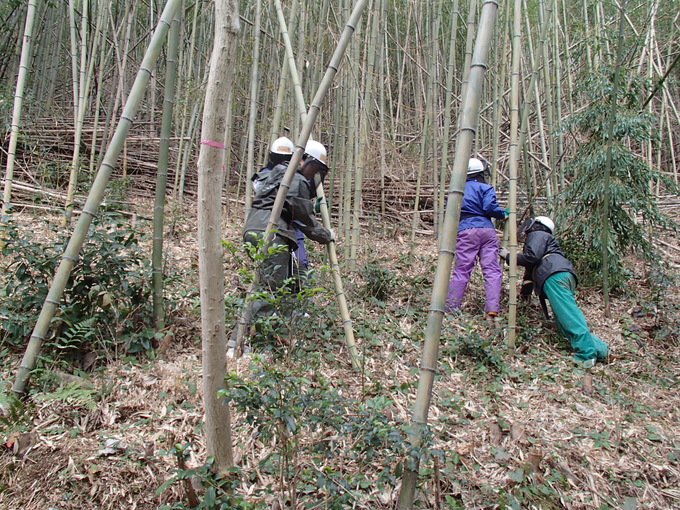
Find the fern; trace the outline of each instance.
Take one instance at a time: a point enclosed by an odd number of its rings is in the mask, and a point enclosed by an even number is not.
[[[36,401],[62,401],[72,405],[78,405],[92,411],[96,406],[96,394],[93,388],[84,386],[82,382],[74,381],[59,388],[53,392],[34,396]]]
[[[72,349],[77,350],[87,341],[96,334],[96,329],[94,328],[97,318],[95,317],[91,317],[82,321],[72,325],[67,323],[70,327],[52,343],[56,348],[64,350]]]

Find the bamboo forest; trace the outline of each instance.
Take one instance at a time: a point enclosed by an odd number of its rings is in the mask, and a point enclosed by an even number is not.
[[[680,509],[680,0],[1,0],[0,5],[0,160],[3,193],[0,244],[0,510],[133,509]]]

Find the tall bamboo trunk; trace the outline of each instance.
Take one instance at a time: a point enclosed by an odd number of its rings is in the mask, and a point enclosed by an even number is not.
[[[315,95],[303,124],[302,130],[296,141],[296,149],[280,184],[268,223],[265,229],[266,234],[261,253],[267,253],[275,234],[275,225],[281,213],[291,182],[304,153],[304,149],[320,110],[321,104],[326,96],[334,80],[347,47],[356,29],[357,24],[366,5],[367,0],[357,0],[329,64],[323,79]],[[250,307],[246,303],[240,317],[229,348],[234,350],[240,346],[245,336],[245,331],[251,318]],[[258,274],[255,273],[252,284],[248,290],[249,296],[259,282]],[[250,302],[247,295],[245,302]]]
[[[152,37],[114,136],[95,179],[77,224],[69,241],[44,303],[18,371],[12,388],[13,392],[20,395],[24,393],[32,371],[35,367],[42,345],[48,338],[50,324],[60,302],[70,274],[75,264],[91,223],[104,196],[107,185],[123,146],[125,139],[142,99],[144,91],[149,81],[149,77],[159,55],[170,24],[175,12],[181,3],[181,0],[168,0],[157,28]]]
[[[604,315],[608,318],[611,316],[609,294],[609,252],[608,248],[609,240],[609,229],[610,221],[609,217],[610,197],[610,180],[612,164],[612,156],[614,141],[614,129],[616,122],[616,118],[618,107],[619,84],[624,50],[624,24],[626,13],[626,6],[627,0],[622,0],[620,7],[620,16],[616,60],[614,74],[614,80],[610,99],[611,103],[607,142],[607,149],[603,191],[604,197],[603,207],[601,220],[602,222],[602,236],[601,240],[602,250],[602,270],[604,305]]]
[[[444,221],[446,180],[448,176],[449,158],[449,143],[451,126],[452,106],[455,95],[453,91],[453,87],[456,56],[456,45],[458,28],[459,10],[459,4],[458,0],[454,0],[452,9],[449,48],[449,55],[446,73],[444,118],[444,126],[442,136],[440,181],[440,192],[438,197],[439,205],[439,215],[437,224],[440,228],[436,232],[437,238],[441,241],[441,227]]]
[[[164,99],[160,134],[158,168],[156,183],[153,220],[152,263],[153,298],[153,315],[156,331],[162,331],[165,327],[165,315],[163,299],[163,242],[164,220],[165,196],[166,192],[170,142],[172,131],[176,80],[178,63],[180,20],[177,14],[172,23],[168,38],[168,53],[164,91]]]
[[[512,49],[511,102],[510,100],[511,115],[509,161],[509,192],[508,205],[510,212],[507,222],[509,230],[509,249],[510,253],[509,262],[508,317],[508,330],[507,345],[509,350],[512,355],[515,349],[517,334],[517,285],[518,279],[517,270],[517,209],[518,169],[520,152],[519,137],[519,107],[520,85],[521,35],[522,0],[514,0]]]
[[[25,86],[30,58],[33,35],[33,29],[37,0],[30,0],[27,8],[22,47],[14,99],[10,139],[7,156],[7,162],[5,174],[5,182],[2,209],[2,216],[6,215],[9,211],[11,196],[17,145],[19,133]]]
[[[477,127],[484,73],[488,63],[488,55],[497,15],[498,3],[494,0],[485,0],[481,9],[479,27],[469,74],[469,85],[462,108],[461,129],[457,142],[453,169],[442,234],[442,241],[438,259],[420,366],[420,375],[409,437],[411,444],[417,447],[421,443],[423,431],[427,426],[428,413],[437,365],[438,351],[446,297],[456,245],[456,238],[468,164]],[[411,509],[414,501],[419,469],[419,458],[413,458],[414,468],[405,468],[397,507],[401,510]]]
[[[261,0],[256,0],[255,5],[255,18],[253,28],[253,35],[252,58],[250,81],[250,92],[248,130],[248,139],[247,144],[248,148],[246,166],[245,195],[245,212],[246,218],[252,206],[252,177],[254,173],[255,157],[255,141],[256,121],[258,94],[260,42],[261,6]]]

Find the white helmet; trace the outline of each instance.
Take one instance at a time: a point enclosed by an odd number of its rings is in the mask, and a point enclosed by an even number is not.
[[[323,144],[317,141],[309,139],[307,143],[305,149],[305,154],[310,157],[320,162],[327,168],[328,166],[327,151]]]
[[[469,176],[477,174],[483,172],[485,168],[483,162],[476,158],[470,158],[468,165],[467,175]]]
[[[292,155],[295,150],[295,146],[293,142],[289,138],[285,137],[280,137],[275,140],[272,144],[270,151],[274,154],[285,155]]]
[[[549,218],[545,216],[538,216],[533,220],[543,225],[548,228],[553,235],[555,230],[555,225],[553,221]]]

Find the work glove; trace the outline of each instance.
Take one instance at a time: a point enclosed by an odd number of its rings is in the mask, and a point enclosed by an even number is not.
[[[507,206],[504,210],[504,212],[505,218],[509,217],[510,213],[510,208],[508,207]]]
[[[317,213],[321,213],[321,204],[324,198],[319,196],[316,199],[314,207],[314,211]],[[326,205],[330,210],[330,202],[326,200]]]
[[[330,235],[330,241],[328,242],[334,242],[336,241],[336,237],[335,233],[333,229],[329,229]]]
[[[499,251],[499,256],[506,262],[508,262],[510,253],[505,247],[501,247]]]

